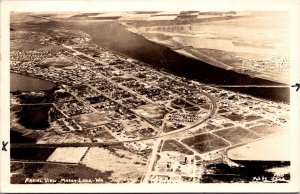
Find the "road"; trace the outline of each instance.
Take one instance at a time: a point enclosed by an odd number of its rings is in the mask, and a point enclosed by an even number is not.
[[[47,148],[66,147],[98,147],[117,144],[122,143],[127,143],[140,141],[151,140],[160,138],[176,134],[196,127],[207,121],[209,119],[216,113],[217,105],[216,107],[216,103],[213,99],[212,108],[212,110],[209,115],[208,115],[202,120],[198,122],[191,126],[183,128],[179,130],[172,131],[167,133],[159,134],[161,135],[145,138],[128,140],[124,140],[101,142],[97,142],[77,143],[60,143],[54,144],[56,143],[46,144],[26,143],[9,144],[11,148],[42,148],[49,147]],[[206,95],[210,96],[207,94],[206,94]]]
[[[55,103],[23,103],[25,104],[21,103],[11,103],[11,105],[25,106],[29,106],[32,105],[30,106],[41,105],[52,105]]]
[[[158,146],[159,146],[162,139],[160,138],[158,138],[155,142],[153,146],[152,147],[152,154],[149,160],[148,167],[147,165],[147,170],[143,180],[143,183],[147,183],[150,177],[152,170],[153,165],[156,158],[157,150],[158,150]]]
[[[193,128],[197,127],[208,120],[215,114],[217,109],[217,105],[215,100],[214,97],[206,93],[202,92],[198,93],[201,94],[207,97],[211,102],[211,111],[202,119],[190,126],[188,126],[178,130],[172,131],[165,133],[159,133],[157,134],[159,135],[150,137],[137,139],[121,140],[105,142],[101,142],[79,143],[73,143],[41,144],[33,144],[29,143],[15,144],[10,144],[11,148],[37,147],[41,148],[42,147],[96,147],[105,145],[109,145],[116,144],[124,142],[132,142],[148,140],[156,139],[176,134],[189,130]],[[122,86],[109,78],[99,73],[103,78],[112,83],[116,85],[126,91],[130,92],[130,93],[150,102],[156,104],[156,103],[145,97],[141,95],[136,93],[136,92],[129,88]],[[96,59],[83,53],[76,50],[69,46],[62,44],[64,47],[73,51],[81,54],[93,60],[97,61]],[[120,103],[112,99],[108,96],[94,87],[89,84],[85,84],[89,87],[98,93],[99,93],[109,98],[116,103],[120,104]],[[84,104],[85,104],[81,99],[73,94],[72,94],[78,101]],[[145,118],[140,115],[137,115],[140,117],[148,122],[149,122],[148,119]],[[132,77],[132,75],[127,74],[127,76]],[[168,76],[169,78],[173,79],[175,79],[170,76]],[[112,67],[116,70],[119,70],[114,67]],[[154,124],[150,122],[151,124],[152,125]],[[139,78],[134,77],[137,79]],[[136,114],[135,112],[132,113]]]

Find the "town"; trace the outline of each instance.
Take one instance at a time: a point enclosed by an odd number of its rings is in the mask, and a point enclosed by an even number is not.
[[[152,157],[149,161],[147,171],[143,181],[149,183],[200,182],[202,175],[205,171],[201,162],[224,159],[226,149],[278,133],[286,131],[289,119],[288,114],[289,108],[287,104],[268,101],[223,89],[209,86],[155,69],[137,60],[116,54],[92,43],[86,34],[79,32],[73,32],[63,29],[56,29],[47,33],[39,32],[25,34],[31,41],[35,40],[42,46],[56,46],[51,50],[11,50],[11,72],[50,81],[56,84],[57,88],[53,95],[53,99],[51,103],[51,117],[50,128],[46,131],[52,131],[65,137],[60,139],[58,143],[106,143],[123,142],[125,147],[133,152],[141,154],[151,150]],[[11,92],[11,106],[17,106],[22,104],[15,92]],[[42,137],[38,141],[43,144],[52,143],[58,140],[47,137]],[[13,32],[14,42],[22,41],[17,37]],[[72,134],[77,136],[76,140],[64,134]],[[38,96],[37,92],[26,95]]]

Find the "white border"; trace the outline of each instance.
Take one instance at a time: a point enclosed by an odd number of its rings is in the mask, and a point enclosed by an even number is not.
[[[299,35],[300,1],[294,0],[269,0],[265,1],[253,0],[216,0],[212,1],[206,0],[147,0],[99,0],[73,1],[59,0],[45,1],[5,0],[1,2],[1,52],[0,81],[1,85],[0,90],[0,128],[1,140],[9,140],[9,57],[9,16],[11,11],[24,12],[65,12],[69,11],[76,12],[124,11],[143,11],[147,10],[166,11],[173,11],[196,10],[205,11],[209,10],[213,11],[226,10],[278,10],[289,11],[290,15],[290,31],[291,81],[291,85],[300,81],[299,54]],[[300,92],[296,92],[291,88],[291,113],[292,120],[290,134],[291,147],[290,151],[292,159],[291,162],[291,182],[287,184],[248,183],[246,184],[237,183],[231,184],[199,184],[195,185],[189,184],[168,184],[164,185],[160,184],[103,184],[99,185],[95,184],[76,185],[78,184],[50,185],[24,185],[10,184],[9,165],[10,153],[1,151],[0,170],[1,174],[0,179],[1,183],[0,192],[16,192],[14,193],[25,192],[37,193],[46,192],[72,192],[76,193],[81,192],[172,192],[270,192],[296,192],[300,190],[299,183],[299,152],[299,148]]]

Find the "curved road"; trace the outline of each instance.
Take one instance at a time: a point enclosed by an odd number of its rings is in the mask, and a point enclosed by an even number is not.
[[[216,113],[217,107],[216,100],[215,102],[214,97],[206,93],[200,93],[204,95],[211,100],[212,104],[212,108],[210,114],[209,114],[202,120],[189,127],[184,128],[166,133],[151,137],[139,139],[124,140],[101,142],[97,142],[77,143],[58,143],[44,144],[28,143],[24,143],[10,144],[10,148],[43,148],[48,147],[46,148],[66,147],[103,147],[114,144],[126,143],[142,141],[147,140],[156,139],[167,136],[176,134],[196,127],[205,122],[209,119]]]
[[[217,107],[216,101],[215,101],[213,96],[212,96],[207,93],[201,92],[201,94],[206,96],[211,101],[212,105],[210,114],[209,114],[202,120],[196,123],[191,126],[183,128],[179,130],[172,131],[167,133],[163,133],[163,134],[159,133],[159,135],[151,137],[139,139],[123,140],[102,142],[98,142],[78,143],[67,143],[47,144],[38,144],[26,143],[10,144],[11,149],[12,148],[21,148],[30,147],[34,148],[51,147],[92,147],[105,146],[114,144],[125,143],[141,141],[155,139],[179,133],[193,128],[196,127],[205,122],[209,119],[216,113]],[[78,51],[69,46],[63,44],[62,46],[75,52],[79,52]],[[95,60],[95,59],[85,54],[80,52],[82,54],[87,57],[92,59]]]

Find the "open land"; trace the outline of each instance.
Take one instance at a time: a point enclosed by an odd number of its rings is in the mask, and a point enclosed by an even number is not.
[[[32,22],[22,24],[16,23],[12,25],[11,38],[11,72],[52,82],[56,85],[51,92],[39,89],[34,91],[11,91],[11,133],[18,133],[19,140],[29,138],[32,142],[17,142],[10,144],[15,153],[12,157],[12,183],[22,183],[28,178],[52,178],[61,183],[63,177],[68,177],[78,183],[80,177],[93,180],[89,182],[120,183],[126,182],[135,183],[147,183],[206,182],[206,176],[212,175],[212,170],[206,167],[221,161],[227,165],[232,164],[225,155],[228,149],[273,136],[280,133],[287,133],[289,104],[270,101],[210,86],[188,79],[157,70],[138,60],[115,53],[94,43],[89,34],[61,27],[40,28]],[[47,122],[39,125],[38,130],[31,126],[25,127],[20,124],[22,111],[30,106],[48,106]],[[48,148],[47,154],[38,159],[35,154],[24,158],[21,153],[31,148],[34,153]],[[102,18],[120,18],[127,19],[124,15],[106,15]],[[150,22],[169,19],[158,14]],[[91,20],[99,20],[100,14],[90,14]],[[77,155],[73,160],[64,159],[64,154],[70,156]],[[89,176],[79,170],[69,171],[70,168],[90,172]],[[53,165],[53,173],[49,172]],[[92,175],[100,179],[92,179]]]
[[[119,21],[123,24],[127,26],[129,30],[139,34],[152,41],[165,45],[182,54],[196,58],[209,63],[213,65],[243,73],[256,77],[256,76],[281,83],[289,84],[289,80],[287,79],[289,71],[288,24],[288,14],[284,12],[239,12],[215,13],[191,12],[192,13],[182,12],[175,14],[175,18],[164,19],[166,22],[140,22],[146,19],[142,19],[135,21]],[[154,16],[148,16],[148,20]]]

